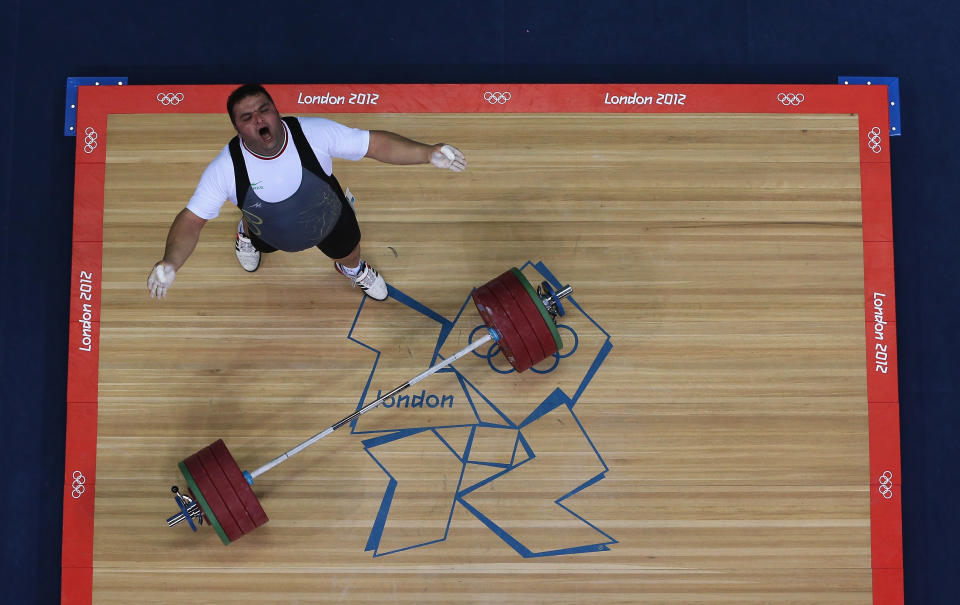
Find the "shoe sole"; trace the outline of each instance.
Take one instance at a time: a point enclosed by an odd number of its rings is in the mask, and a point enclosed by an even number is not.
[[[238,255],[238,262],[245,271],[249,272],[253,272],[257,271],[261,263],[262,257],[262,252],[258,259],[257,266],[252,269],[247,269],[240,261]],[[235,243],[235,256],[238,251],[236,247],[236,240]]]
[[[251,269],[246,269],[248,268],[244,267],[242,263],[239,263],[239,259],[238,258],[238,262],[243,269],[247,272],[254,272],[258,270],[261,263],[259,260],[255,268]]]
[[[364,289],[364,294],[368,297],[376,301],[381,302],[387,300],[389,297],[389,291],[385,294],[383,298],[377,298],[370,294],[365,290]]]

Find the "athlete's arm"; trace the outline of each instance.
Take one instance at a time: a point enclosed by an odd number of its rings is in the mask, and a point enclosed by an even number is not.
[[[148,278],[147,284],[151,297],[164,298],[167,290],[172,285],[176,273],[182,266],[194,250],[199,239],[200,232],[207,220],[200,217],[185,207],[174,220],[168,233],[164,255],[163,259],[155,264]]]
[[[466,166],[466,161],[462,152],[452,146],[441,143],[430,145],[411,140],[392,132],[387,131],[371,130],[367,152],[365,156],[386,163],[404,165],[430,163],[440,168],[447,168],[458,172],[464,170]]]
[[[168,233],[164,255],[162,262],[172,266],[175,270],[179,270],[194,250],[199,239],[200,232],[207,220],[200,217],[185,207],[175,218]]]

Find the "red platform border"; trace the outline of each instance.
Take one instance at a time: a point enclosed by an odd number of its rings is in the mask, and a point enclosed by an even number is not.
[[[903,574],[898,384],[887,88],[883,86],[804,85],[462,84],[302,84],[269,86],[280,113],[634,113],[677,114],[717,113],[802,114],[855,114],[859,117],[864,269],[865,325],[869,436],[871,524],[871,557],[874,605],[901,605],[903,601]],[[234,85],[79,86],[77,124],[68,374],[61,601],[64,605],[85,605],[92,602],[94,500],[96,480],[97,403],[102,245],[102,225],[107,122],[108,114],[225,114],[225,101]]]

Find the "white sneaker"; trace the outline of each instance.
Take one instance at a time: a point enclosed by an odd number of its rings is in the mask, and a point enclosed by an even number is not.
[[[253,272],[258,269],[261,259],[261,252],[254,247],[250,239],[238,231],[236,241],[236,255],[239,262],[244,269],[249,272]]]
[[[363,290],[366,295],[376,300],[380,301],[385,300],[388,296],[388,290],[385,281],[374,268],[364,261],[361,261],[361,268],[359,272],[356,276],[352,276],[347,273],[343,266],[336,262],[334,263],[336,270],[350,279]]]

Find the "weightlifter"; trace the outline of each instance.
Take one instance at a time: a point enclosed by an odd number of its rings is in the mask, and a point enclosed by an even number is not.
[[[356,161],[364,157],[396,165],[427,164],[457,172],[465,170],[467,161],[458,148],[441,143],[427,145],[387,131],[355,129],[324,118],[281,117],[268,92],[260,84],[245,84],[230,93],[226,108],[237,134],[206,168],[191,199],[175,218],[169,230],[163,258],[154,265],[147,283],[151,297],[164,298],[176,275],[194,250],[205,222],[218,216],[222,206],[228,199],[241,210],[242,216],[236,231],[235,253],[244,271],[257,271],[263,254],[281,250],[294,253],[314,246],[334,261],[334,268],[375,300],[384,300],[389,294],[383,277],[360,256],[361,232],[353,210],[332,171],[332,157]]]

